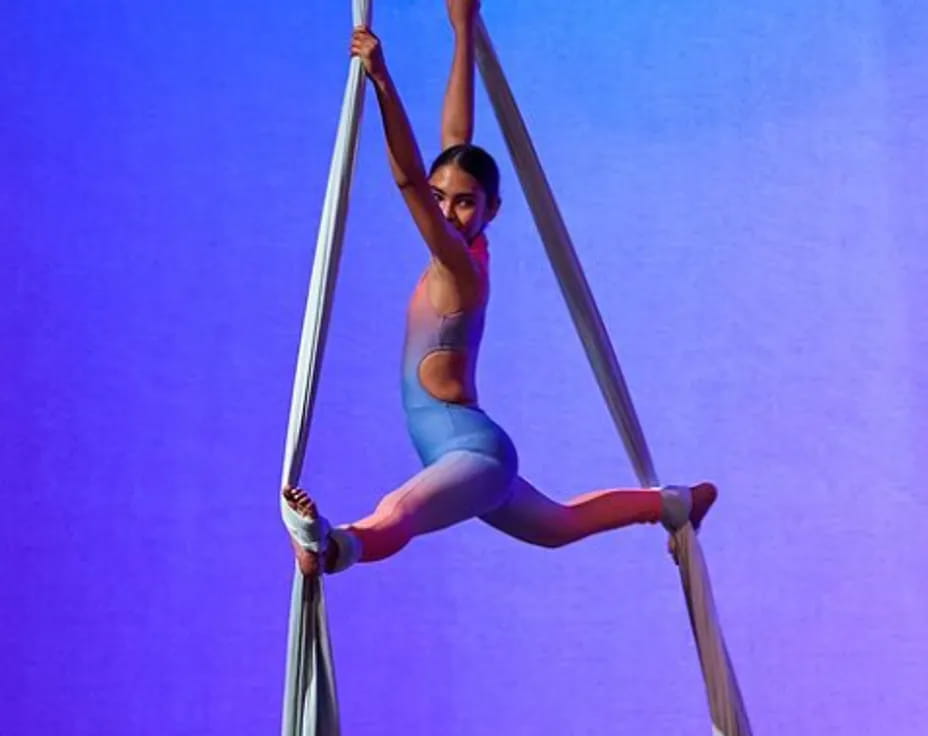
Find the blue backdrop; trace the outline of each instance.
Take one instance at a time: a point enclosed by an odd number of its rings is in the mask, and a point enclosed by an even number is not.
[[[0,667],[0,733],[92,735],[268,734],[278,730],[291,554],[277,515],[276,493],[299,325],[347,63],[349,2],[167,4],[150,1],[11,2],[0,34],[2,287]],[[714,479],[723,494],[702,535],[731,652],[757,733],[923,735],[928,729],[928,577],[925,573],[928,332],[925,328],[928,10],[915,0],[761,0],[757,2],[485,0],[485,17],[614,338],[660,472],[666,480]],[[328,589],[346,734],[704,734],[710,726],[676,571],[655,527],[628,529],[556,551],[529,548],[474,522],[416,541],[396,558],[330,579]],[[330,342],[303,482],[334,521],[355,519],[417,468],[399,407],[398,372],[405,302],[426,256],[386,170],[377,109],[369,96]],[[634,483],[541,249],[486,100],[478,98],[478,141],[497,154],[503,170],[503,210],[491,229],[494,290],[479,375],[482,402],[518,442],[525,475],[554,496]],[[439,112],[452,41],[441,1],[411,0],[376,6],[375,25],[427,157],[437,153]]]

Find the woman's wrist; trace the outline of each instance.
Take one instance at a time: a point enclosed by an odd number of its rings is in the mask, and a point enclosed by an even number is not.
[[[369,75],[372,82],[377,89],[382,92],[388,92],[391,85],[391,79],[389,73],[385,68]]]

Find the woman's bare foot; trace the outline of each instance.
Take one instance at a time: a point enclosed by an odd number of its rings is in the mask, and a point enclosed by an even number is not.
[[[304,576],[309,577],[314,577],[320,573],[318,555],[301,547],[297,541],[291,537],[291,544],[293,548],[299,569]]]
[[[694,530],[698,531],[702,521],[717,498],[718,494],[717,488],[710,482],[704,482],[692,487],[692,507],[689,518]]]
[[[282,494],[289,507],[308,520],[314,520],[318,518],[318,513],[315,504],[305,492],[299,488],[292,488],[288,487],[283,490]]]
[[[284,500],[291,509],[308,521],[312,521],[318,519],[318,514],[315,504],[303,490],[298,488],[285,488],[282,493]],[[291,541],[300,571],[305,576],[315,576],[320,574],[319,554],[303,548],[291,535]]]

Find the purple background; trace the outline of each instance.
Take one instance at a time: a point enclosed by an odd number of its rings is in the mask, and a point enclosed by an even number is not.
[[[85,735],[266,734],[278,731],[291,560],[275,499],[303,300],[347,65],[348,1],[286,4],[10,1],[0,31],[0,214],[4,235],[0,472],[4,497],[0,525],[0,733]],[[665,480],[715,479],[724,493],[702,536],[730,649],[757,734],[924,734],[928,729],[928,575],[925,571],[928,344],[925,319],[928,134],[928,10],[917,0],[762,0],[758,2],[486,0],[484,14],[622,359],[659,470]],[[473,522],[415,542],[398,557],[330,579],[328,587],[346,734],[708,734],[706,707],[678,580],[655,527],[633,528],[554,552],[527,547]],[[387,173],[376,107],[369,96],[337,300],[304,483],[336,522],[356,518],[417,468],[398,406],[398,370],[405,301],[426,255]],[[517,440],[526,476],[556,497],[634,482],[537,239],[483,93],[477,136],[502,162],[504,207],[491,232],[495,288],[480,369],[481,401]],[[437,151],[439,107],[451,48],[442,2],[380,2],[375,24],[428,158]]]

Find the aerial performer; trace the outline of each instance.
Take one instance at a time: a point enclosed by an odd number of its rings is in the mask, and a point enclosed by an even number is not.
[[[359,57],[378,98],[391,172],[430,256],[409,303],[403,352],[402,395],[408,431],[424,467],[419,473],[384,497],[370,515],[348,524],[332,528],[303,489],[284,487],[281,507],[303,575],[339,572],[358,562],[374,562],[396,554],[415,537],[476,517],[507,534],[536,546],[560,547],[596,533],[641,523],[660,523],[672,533],[690,522],[696,530],[718,495],[712,483],[651,489],[614,489],[589,492],[560,503],[544,495],[519,474],[517,451],[505,431],[479,407],[474,373],[490,290],[487,227],[500,210],[499,173],[493,157],[472,142],[474,123],[474,39],[479,0],[448,0],[448,14],[454,33],[453,59],[441,117],[441,153],[426,171],[402,102],[388,71],[379,39],[365,26],[355,28],[351,38],[350,55]]]

